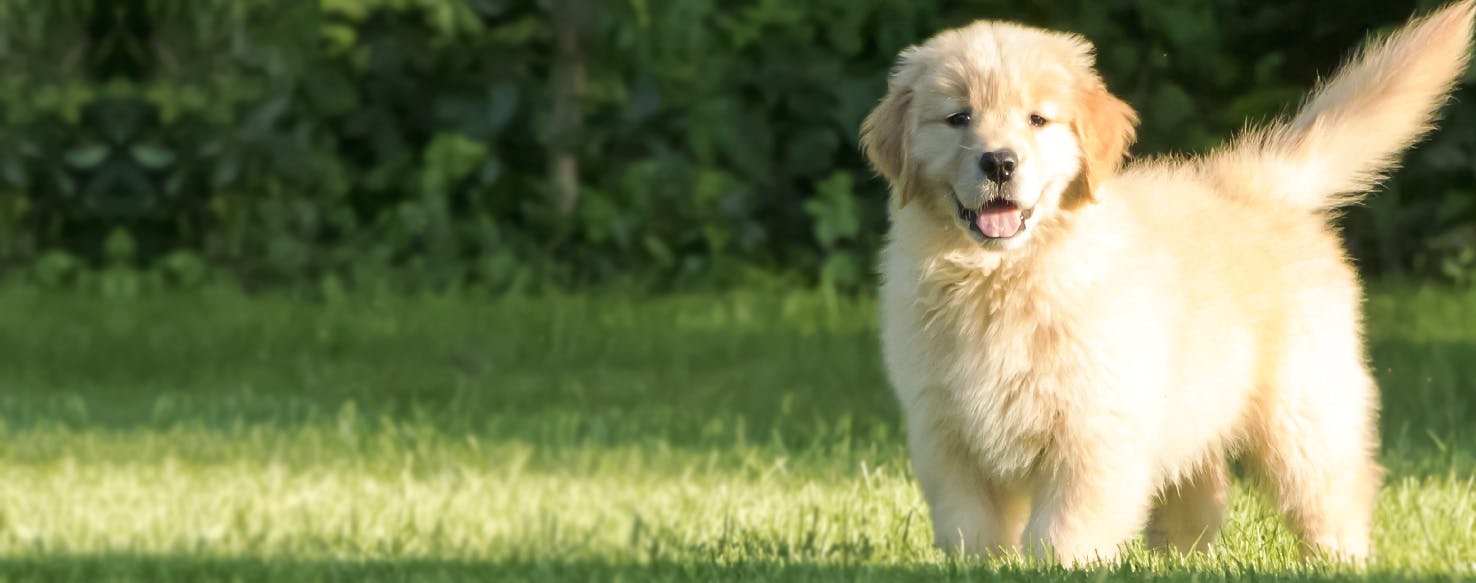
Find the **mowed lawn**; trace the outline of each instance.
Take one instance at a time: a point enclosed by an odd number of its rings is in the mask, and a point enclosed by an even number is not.
[[[926,511],[908,466],[899,415],[879,363],[873,302],[806,294],[726,294],[644,299],[590,296],[512,299],[443,298],[314,302],[208,293],[127,300],[13,291],[0,297],[0,579],[270,580],[861,580],[966,579],[1183,580],[1301,579],[1456,580],[1476,578],[1476,293],[1383,290],[1368,300],[1372,356],[1383,391],[1382,459],[1390,471],[1378,505],[1376,557],[1365,572],[1298,561],[1295,543],[1250,488],[1237,486],[1233,514],[1214,554],[1176,557],[1133,548],[1122,565],[1084,573],[1028,563],[947,559],[932,548]]]

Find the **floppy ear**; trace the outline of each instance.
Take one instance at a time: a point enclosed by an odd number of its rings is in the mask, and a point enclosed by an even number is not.
[[[911,129],[910,116],[913,93],[912,83],[916,80],[915,47],[903,51],[890,79],[888,93],[877,107],[866,117],[861,126],[860,139],[861,148],[875,170],[889,181],[900,198],[900,203],[903,207],[917,196],[916,174],[908,155]]]
[[[1137,114],[1130,106],[1110,93],[1100,78],[1094,78],[1081,90],[1079,114],[1073,126],[1081,148],[1083,160],[1081,173],[1086,195],[1091,200],[1097,200],[1097,188],[1120,168],[1128,148],[1136,138]]]

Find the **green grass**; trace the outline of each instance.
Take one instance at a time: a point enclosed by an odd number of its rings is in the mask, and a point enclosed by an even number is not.
[[[1313,582],[1365,576],[1334,565],[1300,563],[1289,534],[1254,494],[1239,487],[1223,540],[1214,555],[1169,556],[1132,548],[1122,566],[1081,572],[1024,563],[947,559],[931,548],[925,508],[908,469],[897,412],[878,362],[873,303],[800,295],[727,295],[640,300],[593,297],[487,300],[431,298],[321,304],[209,294],[122,301],[10,291],[0,298],[0,465],[0,577],[94,580],[306,579],[759,580],[971,579],[1197,580],[1294,578]],[[1378,509],[1376,555],[1366,575],[1386,579],[1476,579],[1476,295],[1402,290],[1374,294],[1369,303],[1373,359],[1384,393],[1382,461],[1391,469]]]

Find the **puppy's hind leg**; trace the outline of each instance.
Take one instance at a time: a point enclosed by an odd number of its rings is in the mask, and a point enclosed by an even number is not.
[[[1150,518],[1147,534],[1149,546],[1156,549],[1174,548],[1183,553],[1207,550],[1219,531],[1227,504],[1230,482],[1227,461],[1221,456],[1214,456],[1191,473],[1187,474],[1177,483],[1168,485],[1160,496]]]
[[[1293,531],[1303,541],[1303,555],[1322,555],[1337,559],[1361,562],[1369,553],[1371,520],[1382,470],[1375,461],[1373,382],[1357,358],[1349,353],[1341,366],[1314,359],[1303,360],[1303,364],[1287,366],[1292,371],[1264,404],[1251,452],[1252,461],[1260,462],[1262,485]]]

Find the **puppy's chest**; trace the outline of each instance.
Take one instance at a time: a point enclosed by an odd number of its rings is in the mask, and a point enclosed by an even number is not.
[[[1076,343],[1077,333],[1050,297],[1024,288],[1017,295],[1001,293],[996,289],[951,290],[958,296],[941,297],[924,316],[934,344],[948,348],[933,352],[931,358],[941,360],[929,364],[935,371],[947,371],[937,382],[938,400],[935,419],[1001,474],[1024,474],[1050,450],[1051,437],[1071,396],[1071,384],[1078,383],[1090,365],[1081,358],[1084,353]]]

